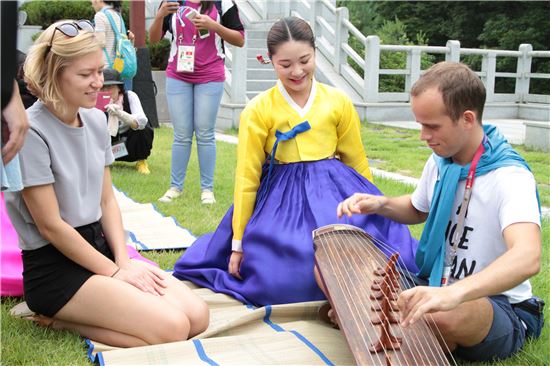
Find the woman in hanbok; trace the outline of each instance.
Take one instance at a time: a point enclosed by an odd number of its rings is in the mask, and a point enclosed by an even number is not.
[[[267,35],[267,46],[270,58],[278,78],[276,85],[252,99],[242,113],[240,119],[234,197],[234,202],[215,232],[201,237],[177,260],[174,270],[175,276],[232,296],[247,304],[262,305],[320,300],[325,298],[314,279],[314,251],[311,232],[321,226],[338,223],[352,224],[363,229],[380,242],[386,255],[398,251],[406,267],[415,272],[414,254],[418,242],[411,236],[407,227],[377,215],[359,216],[340,219],[336,218],[336,208],[339,202],[355,192],[381,193],[372,182],[372,177],[361,139],[359,117],[349,97],[336,88],[317,82],[314,77],[315,63],[315,48],[313,32],[307,22],[295,17],[287,17],[276,22]]]

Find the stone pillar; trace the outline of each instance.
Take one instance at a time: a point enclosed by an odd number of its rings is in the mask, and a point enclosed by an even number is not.
[[[414,48],[407,54],[407,67],[410,73],[406,77],[405,92],[410,92],[415,82],[419,79],[421,72],[421,54],[420,50]]]
[[[245,45],[242,48],[231,46],[232,57],[231,70],[231,76],[230,95],[231,103],[246,103],[246,95],[247,73],[247,46],[245,41]],[[225,47],[228,47],[227,42]]]
[[[373,103],[378,102],[379,91],[380,49],[380,37],[372,35],[366,38],[365,57],[364,84],[364,101]]]
[[[448,47],[448,52],[446,53],[445,60],[447,61],[456,62],[460,62],[460,42],[456,40],[448,40],[446,44],[447,49]]]
[[[484,82],[486,90],[486,102],[490,102],[494,101],[495,86],[496,64],[496,55],[493,53],[489,53],[483,56],[482,65],[482,69],[481,71],[485,73],[485,76],[481,78]]]
[[[342,65],[347,64],[346,54],[342,51],[342,44],[347,44],[349,36],[347,29],[343,24],[343,20],[349,20],[349,10],[345,7],[336,8],[335,36],[334,49],[335,55],[334,64],[334,69],[340,74]]]
[[[522,103],[526,103],[526,97],[529,93],[529,89],[530,79],[528,74],[531,72],[531,65],[532,57],[528,54],[533,51],[533,49],[531,44],[521,44],[519,47],[520,56],[518,57],[517,68],[516,84],[515,89],[515,94],[518,102]]]

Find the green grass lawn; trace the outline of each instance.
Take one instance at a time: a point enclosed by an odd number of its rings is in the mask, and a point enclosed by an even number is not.
[[[214,230],[232,202],[233,190],[233,178],[236,162],[236,146],[218,141],[217,164],[215,179],[215,191],[217,204],[210,206],[200,205],[199,173],[195,147],[190,162],[183,195],[173,203],[165,204],[156,201],[169,186],[170,166],[170,155],[172,132],[170,128],[155,129],[154,149],[149,161],[151,172],[150,176],[142,176],[135,171],[133,163],[115,163],[111,170],[115,185],[135,200],[144,203],[153,201],[159,211],[168,216],[174,216],[180,224],[197,236]],[[1,365],[88,365],[85,342],[77,335],[69,332],[59,332],[40,328],[28,321],[14,319],[8,315],[9,309],[23,299],[20,298],[2,298],[1,313]],[[414,177],[420,176],[424,163],[431,151],[418,138],[418,131],[399,129],[367,124],[362,130],[364,144],[372,166],[382,169]],[[547,325],[540,339],[534,342],[529,342],[518,355],[508,361],[493,363],[500,366],[531,365],[548,365],[550,358],[550,331]],[[543,205],[550,206],[550,167],[548,163],[548,154],[526,150],[519,146],[519,150],[534,171]],[[544,219],[543,224],[543,255],[541,272],[532,281],[535,293],[550,302],[550,285],[548,279],[550,275],[550,219]],[[388,196],[412,193],[413,187],[378,177],[375,184]],[[163,268],[170,269],[183,251],[144,252],[145,256],[157,262]],[[423,225],[411,226],[412,235],[419,238]],[[545,314],[549,314],[547,306]]]

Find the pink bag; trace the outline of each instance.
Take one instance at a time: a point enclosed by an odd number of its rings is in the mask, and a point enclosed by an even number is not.
[[[0,233],[1,251],[1,259],[0,268],[1,272],[0,283],[1,296],[23,296],[23,288],[22,273],[23,269],[21,255],[21,251],[18,246],[18,236],[8,216],[4,201],[4,194],[1,193],[0,213],[1,229]]]

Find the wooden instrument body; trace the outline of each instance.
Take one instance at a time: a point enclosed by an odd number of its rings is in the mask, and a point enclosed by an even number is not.
[[[388,259],[374,243],[372,237],[360,229],[349,225],[331,225],[314,230],[315,261],[328,294],[329,301],[336,312],[340,328],[344,334],[358,365],[449,365],[449,362],[424,317],[405,329],[398,324],[389,324],[389,331],[386,335],[399,337],[402,341],[393,348],[376,353],[369,350],[380,339],[381,326],[373,324],[373,320],[380,318],[380,311],[375,309],[380,307],[380,300],[372,299],[373,283],[379,283],[384,278],[374,273],[387,267]],[[394,294],[389,296],[390,304],[395,305],[394,301],[404,288],[406,278],[402,278],[394,283]],[[399,319],[399,314],[396,308],[390,315]]]

